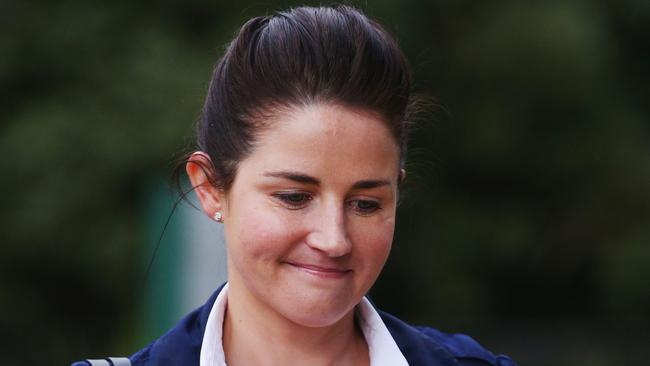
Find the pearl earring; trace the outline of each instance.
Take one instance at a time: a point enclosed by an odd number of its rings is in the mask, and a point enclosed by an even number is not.
[[[217,211],[214,215],[213,217],[215,221],[220,222],[220,223],[224,221],[223,220],[222,213],[219,211]]]

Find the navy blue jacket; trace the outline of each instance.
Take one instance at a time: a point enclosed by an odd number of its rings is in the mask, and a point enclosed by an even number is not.
[[[485,349],[470,337],[462,334],[446,334],[432,328],[411,326],[393,316],[382,311],[378,312],[410,366],[517,366],[510,358],[502,355],[496,356]],[[217,296],[223,286],[220,286],[204,305],[193,311],[185,317],[173,328],[161,337],[130,357],[132,366],[162,366],[199,365],[200,353],[207,320]],[[86,366],[90,364],[87,360],[72,364],[72,366]],[[110,360],[105,364],[112,365]]]

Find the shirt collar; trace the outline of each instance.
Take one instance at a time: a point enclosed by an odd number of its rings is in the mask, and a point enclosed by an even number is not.
[[[407,362],[388,330],[382,319],[366,297],[363,297],[357,308],[359,324],[369,348],[370,366],[408,366]],[[200,366],[226,366],[225,357],[222,344],[222,335],[224,317],[226,309],[228,284],[225,284],[214,302],[208,318],[201,348],[200,359]]]

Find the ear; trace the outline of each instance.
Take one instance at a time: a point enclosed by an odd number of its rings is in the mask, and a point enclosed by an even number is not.
[[[186,165],[186,171],[193,188],[197,195],[204,212],[208,217],[213,218],[216,212],[221,212],[225,201],[225,195],[223,191],[211,183],[215,180],[210,178],[209,174],[213,166],[210,157],[204,152],[198,151],[191,154]]]
[[[405,169],[400,169],[399,173],[398,182],[400,184],[404,182],[406,178],[406,173]]]

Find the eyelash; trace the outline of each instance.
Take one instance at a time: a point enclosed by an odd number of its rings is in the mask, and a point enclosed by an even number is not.
[[[307,203],[307,202],[312,200],[313,198],[312,196],[306,193],[296,192],[283,192],[272,195],[277,198],[285,204],[289,209],[296,210],[304,207]],[[299,201],[293,198],[303,198]]]
[[[310,194],[299,192],[282,192],[276,193],[273,196],[280,200],[288,209],[297,210],[305,207],[313,198]],[[370,200],[365,200],[357,199],[346,202],[351,206],[354,211],[363,216],[368,216],[382,209],[378,201]],[[361,206],[367,206],[365,207],[359,207]]]
[[[368,216],[376,212],[381,209],[379,202],[372,200],[353,200],[349,202],[354,205],[354,210],[358,213],[363,216]],[[363,208],[359,207],[361,205],[369,205],[370,207]]]

